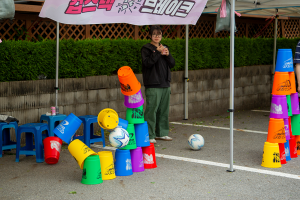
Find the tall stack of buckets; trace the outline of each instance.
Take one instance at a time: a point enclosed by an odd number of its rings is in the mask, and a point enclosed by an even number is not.
[[[144,119],[144,113],[143,108],[144,100],[142,96],[141,89],[141,85],[132,70],[129,66],[122,66],[118,71],[118,76],[121,88],[121,91],[124,96],[124,104],[127,108],[126,113],[126,120],[122,120],[121,127],[125,129],[129,135],[129,140],[128,144],[124,147],[117,149],[115,153],[115,171],[117,176],[128,176],[133,174],[133,172],[142,172],[146,169],[157,168],[155,154],[154,144],[149,142],[149,135],[147,122]]]
[[[295,75],[293,67],[292,49],[279,49],[278,51],[275,72],[272,92],[272,96],[267,140],[264,145],[264,150],[262,162],[262,167],[277,168],[281,167],[281,164],[285,164],[293,158],[297,158],[297,154],[300,155],[300,119],[299,102],[298,93],[296,92]],[[297,140],[298,145],[296,145]]]

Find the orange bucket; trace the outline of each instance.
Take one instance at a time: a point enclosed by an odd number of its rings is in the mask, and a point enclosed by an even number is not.
[[[295,75],[295,73],[293,72],[289,72],[289,78],[291,85],[291,93],[297,93],[296,90]]]
[[[141,88],[141,84],[140,83],[137,79],[131,68],[128,66],[122,66],[118,71],[118,76],[121,88],[121,91],[124,95],[129,96],[136,94]]]
[[[273,85],[272,92],[273,95],[290,95],[291,93],[291,83],[290,81],[288,72],[275,72]]]
[[[286,141],[285,132],[285,128],[283,119],[280,119],[270,118],[269,123],[268,131],[267,142],[272,143],[285,143]]]
[[[300,155],[300,135],[296,135],[298,136],[295,136],[297,149],[297,155]]]

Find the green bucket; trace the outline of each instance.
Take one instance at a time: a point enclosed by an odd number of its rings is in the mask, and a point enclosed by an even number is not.
[[[135,108],[127,108],[126,115],[126,120],[129,122],[127,123],[134,124],[140,124],[146,122],[144,121],[144,117],[143,104],[142,106]]]
[[[130,137],[129,140],[128,144],[124,147],[119,149],[126,150],[136,149],[137,148],[136,144],[135,129],[133,124],[128,124],[128,126],[126,130],[128,133]]]
[[[290,95],[286,95],[287,100],[288,112],[288,116],[293,116],[292,113],[291,100],[291,99]]]
[[[91,155],[85,159],[83,169],[82,179],[81,183],[83,184],[87,184],[91,185],[95,184],[99,184],[103,182],[102,177],[100,163],[100,159],[98,155]]]
[[[300,135],[300,114],[298,115],[293,115],[291,118],[292,136],[293,135]]]

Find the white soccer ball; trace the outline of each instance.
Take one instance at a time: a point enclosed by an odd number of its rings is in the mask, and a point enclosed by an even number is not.
[[[204,139],[201,135],[197,134],[194,134],[190,136],[188,140],[188,143],[190,147],[194,150],[200,150],[204,145]]]
[[[124,129],[122,128],[118,128],[118,127],[111,131],[111,132],[109,136],[109,139],[110,143],[113,147],[120,148],[124,147],[128,144],[129,140],[129,136],[128,132]]]

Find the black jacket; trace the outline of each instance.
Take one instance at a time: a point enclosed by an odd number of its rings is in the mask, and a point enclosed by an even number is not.
[[[171,81],[171,73],[170,69],[174,67],[175,65],[175,61],[170,52],[168,56],[162,55],[161,56],[161,52],[157,51],[155,46],[149,43],[145,45],[144,45],[141,50],[142,58],[142,66],[143,80],[145,87],[150,86],[150,87],[154,85],[160,85],[162,81],[160,80],[166,80],[169,84]],[[167,72],[166,77],[162,77],[164,73],[162,73],[162,69],[165,69],[165,67]]]

